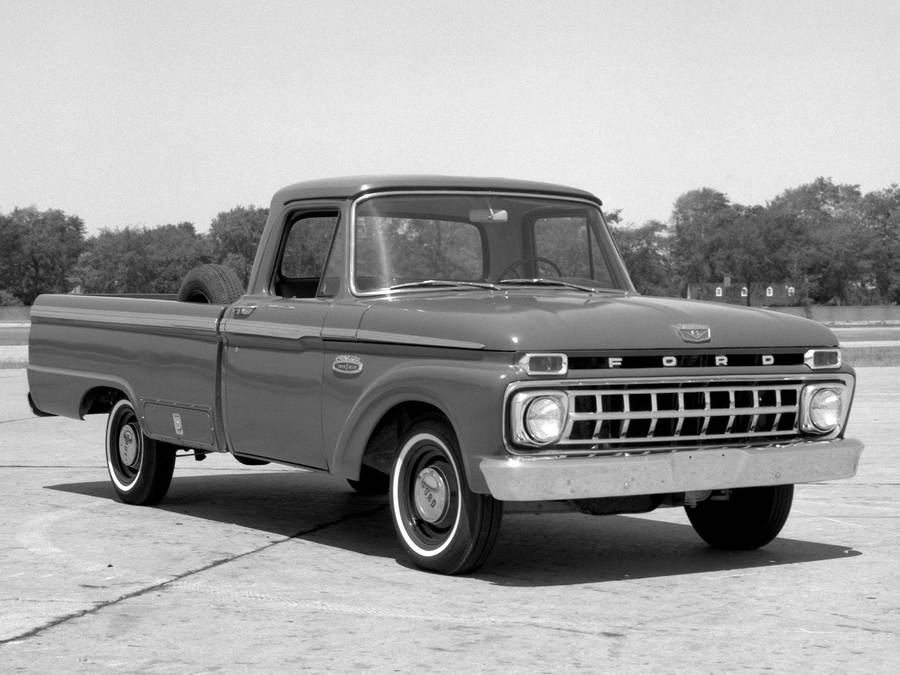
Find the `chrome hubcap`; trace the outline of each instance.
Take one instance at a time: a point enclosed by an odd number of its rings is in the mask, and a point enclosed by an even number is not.
[[[129,467],[134,467],[138,459],[138,440],[135,430],[130,425],[122,428],[119,434],[118,443],[118,450],[120,458],[123,464]]]
[[[416,477],[414,489],[414,501],[417,514],[423,521],[434,524],[440,521],[446,513],[449,493],[449,488],[446,478],[443,473],[433,467],[426,467]]]

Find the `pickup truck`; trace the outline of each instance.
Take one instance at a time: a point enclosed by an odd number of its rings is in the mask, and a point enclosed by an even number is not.
[[[227,267],[209,264],[187,274],[177,300],[43,294],[32,309],[28,398],[35,413],[73,417],[106,413],[106,460],[112,488],[122,502],[147,505],[164,499],[177,458],[226,451],[245,464],[272,462],[333,473],[362,493],[385,494],[400,544],[416,566],[448,574],[470,572],[484,563],[496,540],[504,510],[569,510],[595,514],[641,513],[665,506],[683,507],[698,536],[717,549],[754,549],[776,538],[789,515],[794,484],[852,477],[864,446],[844,436],[855,385],[855,371],[843,362],[835,335],[819,324],[772,311],[639,295],[634,289],[593,194],[564,186],[515,180],[428,176],[334,178],[298,183],[275,193],[246,290]]]

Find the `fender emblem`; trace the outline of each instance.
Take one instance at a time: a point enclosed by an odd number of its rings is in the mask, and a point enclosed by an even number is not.
[[[336,356],[332,365],[332,371],[339,375],[356,375],[362,372],[364,365],[361,359],[355,355],[347,355],[345,354]]]
[[[173,424],[175,432],[179,437],[183,435],[183,428],[182,419],[179,413],[172,413]]]
[[[708,326],[696,324],[681,324],[671,326],[684,342],[699,343],[711,341],[711,331]]]

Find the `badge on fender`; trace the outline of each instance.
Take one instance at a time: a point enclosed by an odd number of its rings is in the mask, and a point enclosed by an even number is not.
[[[339,375],[357,375],[363,371],[363,361],[356,355],[343,354],[336,356],[332,365],[332,371]]]

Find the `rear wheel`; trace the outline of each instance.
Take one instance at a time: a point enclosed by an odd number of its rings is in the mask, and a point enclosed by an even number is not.
[[[783,527],[788,517],[792,503],[793,484],[735,489],[730,491],[727,500],[710,499],[699,503],[695,507],[686,506],[685,510],[694,529],[707,543],[716,548],[735,550],[751,550],[766,545],[776,537]]]
[[[124,399],[117,402],[110,413],[106,433],[106,458],[109,475],[117,497],[125,503],[141,505],[155,504],[162,500],[168,490],[174,469],[176,447],[153,440],[143,434],[138,417],[130,401]]]
[[[401,544],[416,566],[448,574],[458,574],[472,571],[483,564],[495,543],[502,517],[502,503],[490,496],[474,493],[467,486],[455,436],[447,424],[437,419],[427,419],[413,425],[403,438],[392,470],[389,496],[393,521]]]

